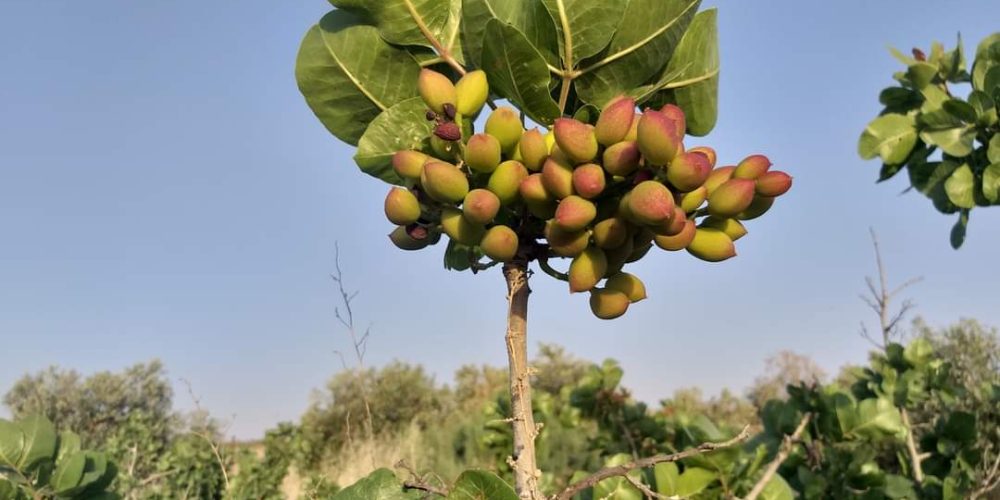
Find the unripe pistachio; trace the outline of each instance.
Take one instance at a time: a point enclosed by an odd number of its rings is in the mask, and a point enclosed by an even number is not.
[[[476,134],[470,137],[465,149],[464,161],[473,171],[488,173],[493,172],[501,162],[501,149],[499,141],[491,135],[487,134]]]
[[[435,134],[432,134],[429,139],[434,156],[438,159],[448,162],[455,161],[459,155],[459,149],[458,142],[454,141],[450,141],[442,139]]]
[[[511,108],[503,106],[498,108],[491,113],[485,124],[485,132],[490,135],[494,136],[499,142],[504,153],[509,155],[513,153],[514,149],[517,145],[523,133],[523,127],[518,112]]]
[[[747,234],[746,228],[739,220],[732,218],[722,218],[713,216],[709,216],[699,224],[698,228],[708,228],[717,229],[723,231],[729,238],[735,242]]]
[[[682,139],[686,133],[686,117],[684,111],[679,107],[673,104],[665,104],[659,111],[675,122],[678,135],[678,137]]]
[[[628,298],[631,303],[638,302],[647,298],[646,288],[641,280],[636,276],[631,273],[620,272],[608,278],[605,288],[609,290],[615,290],[624,293]]]
[[[729,218],[734,217],[745,210],[750,206],[754,199],[755,185],[754,181],[749,179],[740,179],[734,178],[725,182],[711,193],[709,197],[708,210],[709,214],[725,218]]]
[[[577,231],[566,231],[560,228],[554,220],[548,222],[545,227],[545,237],[550,247],[555,254],[562,257],[576,257],[589,247],[590,232],[585,230]]]
[[[629,235],[628,234],[627,222],[623,219],[617,217],[613,217],[601,221],[594,226],[592,235],[595,245],[603,249],[617,248],[624,244]]]
[[[616,248],[609,249],[605,249],[605,253],[608,264],[608,269],[605,276],[611,276],[621,271],[629,257],[633,254],[634,246],[632,239],[628,238],[624,244]]]
[[[500,164],[491,175],[488,182],[488,189],[497,195],[500,200],[502,205],[507,206],[517,202],[519,197],[519,187],[522,181],[528,176],[528,172],[524,165],[516,161],[510,160]]]
[[[661,166],[668,165],[683,148],[678,131],[678,124],[661,112],[650,110],[646,110],[639,121],[637,132],[637,143],[640,151],[648,164]]]
[[[426,68],[421,70],[418,79],[418,93],[430,109],[439,114],[443,114],[445,104],[455,104],[457,99],[455,86],[447,76],[432,70]]]
[[[697,229],[694,237],[686,250],[692,255],[702,260],[710,262],[718,262],[726,260],[736,255],[735,247],[732,240],[722,231],[716,229],[701,228]]]
[[[682,208],[675,205],[673,213],[671,217],[662,223],[651,226],[649,228],[655,235],[672,236],[681,232],[684,228],[685,223],[687,219],[686,215]]]
[[[576,164],[584,163],[592,161],[596,158],[599,147],[593,128],[589,125],[571,118],[560,118],[555,120],[554,129],[556,141],[561,151]]]
[[[755,189],[757,194],[761,196],[772,197],[780,196],[786,193],[792,186],[792,177],[786,173],[781,171],[772,171],[764,174],[757,179]]]
[[[465,218],[461,211],[453,207],[445,207],[441,213],[441,226],[443,231],[453,240],[459,243],[470,246],[474,246],[479,244],[485,232],[485,227],[479,224],[474,223]]]
[[[401,177],[405,179],[416,180],[420,179],[424,164],[431,158],[422,152],[410,150],[401,150],[394,154],[392,161],[394,171]]]
[[[637,144],[633,141],[626,141],[614,144],[607,148],[603,154],[603,166],[606,171],[612,175],[619,176],[628,176],[638,168],[640,159],[640,153]]]
[[[503,262],[508,262],[512,260],[517,253],[519,242],[518,236],[510,227],[503,225],[496,225],[487,230],[479,245],[486,256],[496,261]]]
[[[601,249],[594,247],[589,247],[579,255],[573,259],[569,269],[569,282],[570,292],[573,293],[588,291],[594,288],[601,279],[605,276],[607,269],[607,260],[605,254]]]
[[[629,141],[633,142],[637,141],[638,133],[638,126],[642,113],[635,113],[629,130],[624,139],[624,141]]]
[[[457,203],[463,200],[469,191],[469,184],[465,173],[455,166],[441,161],[432,160],[425,164],[421,177],[421,185],[423,189],[431,198],[444,203]]]
[[[700,146],[688,149],[687,148],[687,152],[694,153],[698,153],[704,155],[708,159],[710,164],[712,168],[715,168],[717,159],[716,151],[712,148],[707,146]]]
[[[679,195],[678,202],[679,205],[684,212],[688,214],[695,212],[707,200],[708,194],[707,187],[703,186],[692,191],[685,193]]]
[[[542,178],[542,174],[538,173],[534,173],[525,178],[519,185],[519,193],[521,197],[525,202],[540,203],[545,203],[555,200],[545,189]]]
[[[565,163],[558,161],[555,157],[550,157],[545,162],[542,171],[542,181],[547,192],[557,199],[563,199],[573,194],[573,168]]]
[[[468,221],[475,223],[484,225],[493,221],[499,211],[501,204],[500,199],[491,191],[484,189],[473,189],[468,193],[464,199],[462,207],[463,214]]]
[[[771,197],[757,195],[747,209],[737,215],[736,218],[743,220],[751,220],[760,217],[770,209],[774,205],[775,198]]]
[[[595,198],[604,191],[606,184],[605,173],[601,166],[595,164],[589,163],[577,167],[573,170],[572,179],[574,190],[578,195],[589,200]]]
[[[598,142],[605,146],[610,146],[623,140],[631,128],[635,115],[635,100],[627,96],[620,96],[611,100],[603,109],[595,125],[595,135]]]
[[[733,178],[742,179],[748,179],[755,180],[768,171],[772,163],[765,155],[751,155],[742,160],[737,166],[733,174]]]
[[[389,221],[395,224],[404,226],[414,223],[420,218],[421,212],[420,205],[415,195],[405,188],[394,187],[388,193],[384,203],[384,212]]]
[[[563,230],[569,232],[583,230],[593,221],[596,216],[596,206],[591,202],[579,196],[573,195],[561,200],[555,212],[555,223]]]
[[[483,107],[488,97],[489,89],[486,73],[480,69],[466,73],[455,85],[456,91],[456,107],[459,114],[469,117],[473,117],[477,115]]]
[[[732,178],[735,166],[728,166],[714,169],[709,175],[704,184],[709,196],[720,186]]]
[[[679,192],[689,192],[699,188],[705,183],[712,169],[709,160],[705,155],[698,153],[685,152],[675,157],[667,170],[667,179]]]
[[[654,243],[661,249],[669,251],[677,251],[682,250],[688,247],[695,236],[697,227],[693,220],[685,220],[682,230],[673,236],[659,235],[654,238]]]
[[[391,232],[388,236],[390,240],[397,248],[408,251],[420,250],[427,247],[432,242],[431,238],[427,237],[421,239],[417,239],[411,236],[405,226],[399,226]]]
[[[605,320],[615,319],[625,314],[630,304],[628,297],[623,293],[619,291],[607,289],[600,289],[594,288],[591,292],[589,303],[592,312],[597,318]]]
[[[674,211],[674,203],[673,196],[665,186],[655,181],[644,181],[633,188],[627,197],[628,212],[632,219],[643,225],[653,225],[661,223],[670,218]]]
[[[537,128],[524,132],[521,138],[518,147],[522,162],[529,171],[536,172],[541,170],[549,153],[549,149],[541,132]]]

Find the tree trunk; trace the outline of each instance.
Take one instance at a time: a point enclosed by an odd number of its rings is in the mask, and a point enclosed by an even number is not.
[[[543,500],[542,496],[538,489],[538,481],[540,474],[537,467],[535,452],[535,441],[538,431],[533,418],[531,397],[530,376],[527,353],[527,310],[529,294],[527,264],[523,262],[515,262],[504,265],[503,271],[508,289],[508,321],[506,338],[509,366],[509,378],[511,401],[511,421],[513,428],[513,453],[509,460],[515,476],[515,489],[520,499]]]

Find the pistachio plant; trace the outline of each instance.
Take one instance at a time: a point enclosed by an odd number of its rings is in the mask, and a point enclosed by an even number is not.
[[[297,82],[312,111],[335,137],[358,148],[354,160],[362,171],[393,185],[385,200],[385,215],[394,226],[388,238],[402,250],[421,250],[447,241],[443,260],[447,269],[477,272],[501,265],[507,283],[509,308],[507,333],[513,436],[512,465],[518,497],[540,499],[533,441],[541,430],[533,421],[526,342],[529,267],[534,263],[546,275],[567,282],[570,293],[589,293],[592,314],[602,319],[615,319],[647,295],[645,283],[623,267],[647,256],[654,246],[669,252],[682,251],[707,262],[720,262],[736,256],[735,241],[747,234],[743,222],[762,216],[791,187],[792,177],[772,168],[766,155],[751,154],[730,165],[718,166],[717,152],[709,146],[689,146],[686,138],[708,135],[716,123],[719,64],[715,10],[698,11],[698,0],[330,0],[336,8],[306,33],[296,68]]]

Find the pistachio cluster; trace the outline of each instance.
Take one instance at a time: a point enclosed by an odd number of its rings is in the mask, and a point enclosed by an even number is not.
[[[413,150],[398,151],[393,158],[394,170],[407,181],[405,187],[393,187],[385,201],[386,217],[398,226],[389,237],[402,250],[418,250],[438,242],[442,233],[477,256],[484,255],[495,262],[538,261],[544,272],[569,282],[570,293],[589,292],[592,312],[602,320],[623,316],[630,305],[647,297],[642,280],[622,269],[645,256],[654,245],[666,251],[685,251],[697,258],[715,263],[736,256],[734,242],[748,233],[742,221],[760,217],[791,187],[792,178],[784,172],[770,170],[771,162],[763,155],[749,155],[736,165],[716,168],[716,152],[708,146],[685,148],[685,114],[673,104],[638,112],[634,99],[623,95],[608,102],[593,125],[573,118],[558,118],[550,131],[525,130],[520,115],[509,106],[493,109],[482,133],[474,133],[472,123],[487,101],[489,91],[485,75],[480,70],[466,74],[455,85],[444,75],[424,69],[419,78],[419,93],[429,108],[428,119],[436,121],[428,152]],[[572,258],[567,274],[554,270],[548,262],[552,258]]]

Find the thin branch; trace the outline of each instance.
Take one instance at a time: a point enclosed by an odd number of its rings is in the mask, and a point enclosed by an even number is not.
[[[411,467],[408,464],[405,460],[399,460],[395,465],[396,468],[400,468],[405,470],[411,475],[411,479],[406,480],[403,484],[405,489],[419,490],[428,493],[442,497],[447,497],[449,494],[449,489],[445,487],[437,487],[429,483]]]
[[[558,280],[569,282],[569,274],[561,272],[553,268],[549,263],[547,258],[539,258],[537,261],[542,271],[546,274]]]
[[[628,475],[624,475],[624,479],[641,492],[648,498],[663,500],[671,500],[676,497],[666,496],[653,491],[647,485],[636,479]]]
[[[775,475],[782,464],[788,457],[793,449],[795,444],[801,440],[802,434],[808,425],[812,417],[812,413],[806,413],[803,417],[793,433],[789,436],[785,436],[781,446],[776,456],[770,463],[761,477],[755,484],[747,496],[742,500],[755,500],[763,491],[767,484]]]
[[[690,457],[740,444],[748,440],[750,436],[750,428],[748,424],[738,435],[731,439],[720,443],[707,442],[686,450],[677,453],[656,455],[621,465],[605,468],[571,485],[560,493],[554,496],[552,500],[569,500],[575,495],[587,489],[608,478],[623,476],[634,470],[652,467],[659,463],[674,462]]]
[[[219,447],[215,440],[208,434],[191,429],[189,433],[204,440],[209,446],[213,453],[224,479],[225,491],[230,490],[230,482],[228,474],[228,468],[223,458]],[[181,382],[186,386],[188,393],[194,404],[196,409],[200,413],[207,413],[200,407],[200,399],[194,393],[192,384],[186,379],[180,378]]]
[[[564,41],[564,53],[563,62],[564,72],[562,76],[562,82],[558,107],[559,105],[560,115],[564,113],[568,101],[570,86],[574,78],[573,71],[574,62],[573,59],[573,49],[572,34],[565,6],[563,0],[556,0],[559,16],[559,21],[562,26]]]

